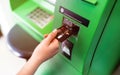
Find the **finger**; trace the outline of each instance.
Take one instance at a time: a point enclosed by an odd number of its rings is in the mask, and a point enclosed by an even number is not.
[[[45,33],[44,38],[47,38],[48,34],[46,34]]]
[[[56,39],[54,39],[49,46],[49,47],[58,48],[59,48],[59,41]]]
[[[55,38],[57,34],[57,30],[56,29],[48,35],[46,39],[46,41],[49,45],[54,38],[55,40]]]

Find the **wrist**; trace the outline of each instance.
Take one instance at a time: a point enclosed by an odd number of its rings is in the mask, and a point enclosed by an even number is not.
[[[32,54],[31,58],[29,59],[37,63],[42,64],[44,61],[43,57],[40,55],[39,56],[36,54]]]

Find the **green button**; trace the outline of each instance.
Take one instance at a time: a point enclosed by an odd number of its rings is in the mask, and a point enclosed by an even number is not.
[[[97,0],[83,0],[85,1],[95,5],[97,2]]]

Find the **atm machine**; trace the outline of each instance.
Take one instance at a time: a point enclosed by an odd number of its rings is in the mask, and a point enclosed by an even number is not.
[[[43,35],[48,33],[52,31],[53,24],[54,12],[55,4],[56,0],[10,0],[11,9],[13,13],[14,19],[17,24],[18,25],[28,33],[35,39],[38,41],[41,41],[43,39]]]
[[[119,35],[120,29],[120,21],[119,23],[120,15],[120,0],[57,0],[55,8],[55,12],[54,23],[53,22],[54,28],[59,28],[57,29],[62,31],[61,32],[56,38],[59,39],[60,43],[60,49],[59,47],[60,53],[55,56],[41,65],[40,66],[36,72],[35,75],[112,75],[117,65],[120,61],[120,33]]]
[[[120,34],[119,36],[120,28],[120,21],[119,23],[120,15],[120,0],[10,0],[12,10],[16,23],[38,41],[40,41],[43,39],[43,35],[50,32],[55,28],[59,28],[57,29],[60,30],[60,34],[56,37],[60,42],[60,49],[59,47],[60,52],[55,56],[41,65],[40,66],[36,72],[35,75],[111,75],[119,62],[120,62]],[[55,11],[54,13],[54,9],[55,7]]]

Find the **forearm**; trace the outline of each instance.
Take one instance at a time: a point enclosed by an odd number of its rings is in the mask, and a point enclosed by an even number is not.
[[[58,53],[59,43],[57,39],[55,39],[55,38],[57,34],[57,30],[55,30],[47,36],[35,49],[31,57],[23,67],[18,73],[17,75],[34,75],[35,72],[40,65],[41,64],[45,61],[51,58],[56,54]]]
[[[23,67],[18,73],[17,75],[34,75],[35,71],[36,71],[40,64],[42,64],[43,60],[42,62],[42,59],[38,59],[33,56],[32,56]]]

